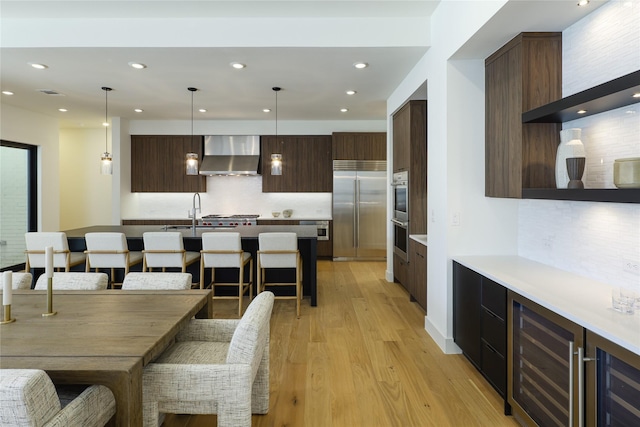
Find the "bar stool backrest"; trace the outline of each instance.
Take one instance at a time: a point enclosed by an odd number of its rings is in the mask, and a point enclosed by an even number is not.
[[[280,251],[290,251],[294,252],[298,250],[297,241],[297,237],[296,233],[289,232],[275,233],[261,233],[258,235],[259,245],[259,263],[262,268],[296,268],[297,263],[296,253],[274,253],[271,254],[263,252]]]
[[[88,253],[88,257],[91,268],[127,268],[127,259],[126,254],[128,251],[128,246],[125,233],[109,232],[96,232],[94,233],[85,233],[85,240]],[[97,251],[100,253],[92,253],[92,251]],[[107,253],[109,251],[112,253]]]
[[[30,268],[45,268],[45,256],[44,251],[47,246],[52,246],[54,251],[53,260],[53,268],[66,268],[66,253],[60,253],[69,251],[68,243],[66,233],[62,232],[27,232],[25,235],[26,249]],[[42,253],[32,253],[29,251],[42,251]]]
[[[234,232],[208,232],[202,234],[202,247],[203,251],[235,251],[240,252],[242,250],[240,233]],[[202,260],[205,268],[241,268],[241,253],[202,253]]]
[[[143,232],[144,254],[147,268],[172,267],[183,267],[184,253],[183,238],[182,233],[178,232]],[[167,251],[164,253],[150,253],[145,251]]]

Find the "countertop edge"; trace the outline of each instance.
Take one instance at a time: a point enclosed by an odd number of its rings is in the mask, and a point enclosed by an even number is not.
[[[611,308],[611,292],[614,286],[567,271],[518,256],[459,256],[452,259],[530,300],[560,315],[640,356],[640,310],[632,315],[618,313]]]
[[[409,238],[425,246],[428,246],[428,235],[426,234],[411,234],[410,233]]]

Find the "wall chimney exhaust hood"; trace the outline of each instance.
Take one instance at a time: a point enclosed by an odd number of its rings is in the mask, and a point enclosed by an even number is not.
[[[215,135],[204,137],[204,155],[199,172],[202,175],[257,175],[258,167],[260,160],[260,137],[256,135],[236,135],[230,136]]]

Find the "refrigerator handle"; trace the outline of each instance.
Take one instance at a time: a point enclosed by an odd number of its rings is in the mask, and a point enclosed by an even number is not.
[[[360,230],[359,225],[360,209],[360,180],[356,178],[356,224],[355,222],[356,230],[356,248],[359,248],[359,244]]]
[[[358,185],[357,180],[354,180],[353,185],[354,185],[353,194],[353,231],[353,247],[356,248],[358,247],[358,243],[357,224],[358,220],[357,215],[358,202],[357,185]]]

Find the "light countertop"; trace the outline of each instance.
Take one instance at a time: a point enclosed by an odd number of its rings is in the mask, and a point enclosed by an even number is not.
[[[453,259],[467,267],[544,307],[621,346],[640,356],[640,310],[632,315],[619,313],[612,309],[611,298],[613,286],[569,272],[524,258],[515,256],[461,256]]]
[[[425,246],[428,246],[428,238],[427,234],[411,234],[410,233],[409,238]]]
[[[271,215],[264,215],[257,218],[257,220],[283,220],[304,221],[329,221],[333,219],[329,216],[330,217],[316,216],[299,216],[293,215],[287,218],[282,215],[275,217]]]

